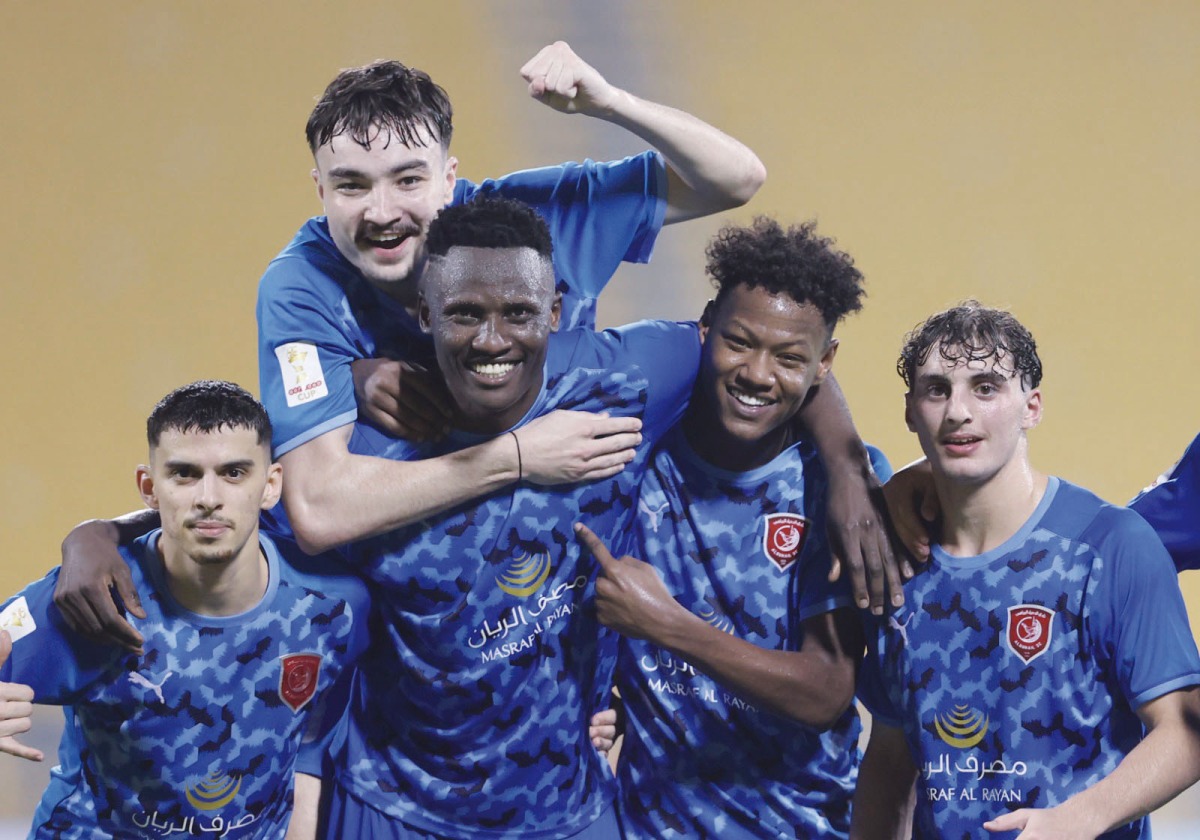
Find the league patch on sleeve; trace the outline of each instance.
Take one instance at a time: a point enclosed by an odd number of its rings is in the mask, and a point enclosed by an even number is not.
[[[280,365],[287,406],[292,407],[319,399],[328,395],[328,389],[316,346],[307,342],[290,342],[274,349]]]
[[[8,605],[0,614],[0,629],[7,630],[14,643],[18,640],[32,633],[37,628],[33,618],[29,611],[25,596],[21,596]]]

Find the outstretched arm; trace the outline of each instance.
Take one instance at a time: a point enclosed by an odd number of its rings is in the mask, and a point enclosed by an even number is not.
[[[1047,809],[1022,809],[1005,814],[985,823],[983,827],[992,832],[1022,831],[1018,840],[1038,840],[1042,838],[1063,838],[1089,840],[1154,811],[1200,779],[1200,686],[1164,695],[1142,706],[1137,712],[1148,730],[1146,737],[1129,753],[1107,777],[1055,807]]]
[[[639,418],[614,418],[582,412],[555,411],[516,430],[466,450],[426,460],[398,461],[350,453],[348,446],[353,426],[343,426],[314,439],[281,456],[285,474],[284,505],[298,542],[303,550],[313,553],[407,525],[520,480],[545,485],[590,481],[615,475],[630,461],[641,439]]]
[[[907,746],[902,730],[874,720],[859,774],[852,805],[851,840],[906,840],[911,837],[916,785],[918,772]]]
[[[601,623],[629,637],[646,640],[677,655],[747,700],[816,728],[828,728],[835,723],[853,699],[855,671],[863,644],[858,616],[843,608],[804,621],[804,642],[798,651],[767,650],[713,627],[675,601],[652,566],[629,555],[615,560],[602,541],[588,527],[576,524],[577,536],[602,567],[596,586],[597,615]]]
[[[567,43],[559,41],[544,48],[520,69],[522,77],[528,82],[530,95],[559,111],[596,117],[623,127],[649,143],[665,157],[668,169],[668,204],[664,222],[670,224],[730,209],[746,203],[761,188],[767,173],[760,159],[745,145],[688,113],[640,98],[609,83],[598,71],[578,56]]]

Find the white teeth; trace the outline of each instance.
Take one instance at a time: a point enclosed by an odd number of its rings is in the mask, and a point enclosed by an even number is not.
[[[485,363],[473,365],[472,370],[478,374],[486,377],[495,378],[500,378],[512,371],[516,367],[516,363]]]
[[[750,407],[761,407],[769,404],[769,400],[738,391],[730,391],[731,395],[739,402]]]

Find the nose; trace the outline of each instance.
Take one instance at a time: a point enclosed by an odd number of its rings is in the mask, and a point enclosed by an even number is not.
[[[213,511],[220,507],[220,479],[214,472],[205,472],[196,484],[195,506],[206,511]]]
[[[509,343],[501,328],[500,322],[495,318],[485,318],[480,322],[479,327],[472,341],[472,348],[482,353],[493,355],[499,355],[508,349]]]
[[[962,425],[970,422],[972,418],[969,399],[962,389],[952,388],[946,402],[945,415],[947,421],[955,425]]]
[[[743,361],[738,371],[739,384],[752,388],[765,389],[772,385],[774,377],[774,373],[770,359],[766,353],[750,353]]]
[[[388,185],[375,188],[371,191],[364,214],[364,219],[371,224],[381,227],[385,227],[400,219],[403,215],[402,204],[398,195]]]

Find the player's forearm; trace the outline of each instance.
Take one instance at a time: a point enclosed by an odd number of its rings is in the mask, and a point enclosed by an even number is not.
[[[607,108],[597,116],[625,128],[649,143],[663,155],[670,170],[679,181],[671,186],[665,223],[672,223],[737,207],[749,201],[762,186],[766,178],[765,166],[754,152],[744,144],[692,115],[668,106],[648,101],[622,90],[617,90]]]
[[[426,460],[396,461],[344,452],[318,465],[308,458],[301,467],[284,455],[285,480],[284,502],[290,522],[301,547],[310,554],[402,527],[501,488],[519,479],[515,443],[507,435],[465,450]]]
[[[1135,748],[1131,750],[1109,775],[1091,787],[1070,798],[1059,806],[1070,814],[1073,823],[1088,827],[1089,833],[1097,836],[1151,813],[1200,780],[1200,687],[1185,691],[1178,708],[1171,711],[1170,716],[1155,725]]]
[[[673,653],[714,679],[742,699],[817,729],[826,729],[835,724],[853,699],[855,658],[810,650],[792,651],[768,650],[717,629],[681,607],[658,626],[649,640]]]
[[[289,822],[285,840],[316,840],[319,822],[319,805],[321,797],[322,782],[320,778],[302,773],[296,773],[294,781],[294,804],[292,814]]]
[[[852,804],[851,840],[906,840],[911,836],[912,818],[915,802],[915,784],[918,774],[899,730],[876,723],[861,765]]]

